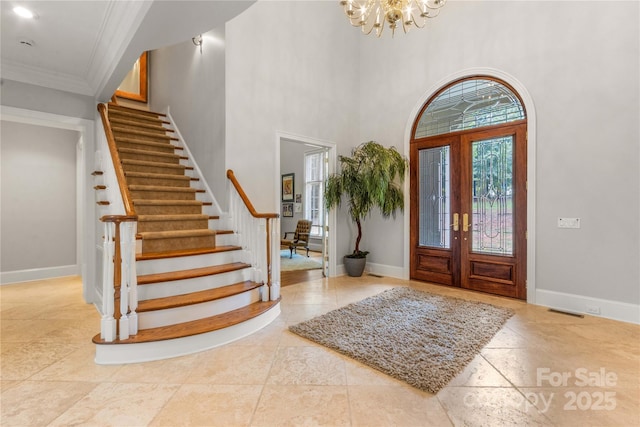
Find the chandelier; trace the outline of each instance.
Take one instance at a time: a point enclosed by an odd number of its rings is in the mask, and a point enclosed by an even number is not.
[[[427,19],[437,16],[441,7],[445,4],[447,0],[341,0],[340,3],[343,7],[345,13],[353,26],[361,27],[363,33],[368,35],[375,31],[377,37],[381,36],[386,22],[394,35],[396,29],[400,24],[406,34],[412,25],[422,29]]]

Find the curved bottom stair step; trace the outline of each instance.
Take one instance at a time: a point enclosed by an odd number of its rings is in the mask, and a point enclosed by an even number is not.
[[[145,331],[141,340],[137,334],[135,339],[125,342],[106,343],[98,336],[94,337],[96,348],[95,363],[101,365],[114,365],[146,362],[188,355],[218,347],[246,337],[264,328],[276,320],[281,312],[280,307],[280,300],[255,303],[254,307],[246,308],[245,315],[240,317],[234,325],[217,329],[215,323],[221,320],[213,321],[204,329],[214,329],[208,332],[176,338],[166,338],[171,335],[164,326],[158,335],[166,339],[157,340],[150,331]],[[244,321],[248,312],[252,312],[256,315]],[[196,326],[197,329],[202,330],[201,326]],[[201,321],[200,325],[208,321]],[[178,328],[183,329],[184,325]]]
[[[263,290],[263,284],[246,280],[244,281],[209,289],[180,293],[178,289],[175,295],[143,300],[139,302],[137,310],[138,330],[149,329],[197,320],[239,309],[260,301]]]
[[[172,325],[138,331],[137,335],[129,337],[128,339],[109,342],[104,341],[98,333],[93,339],[94,343],[100,345],[116,345],[142,343],[176,339],[205,333],[223,329],[242,323],[266,312],[279,304],[280,299],[275,301],[257,302],[247,306],[218,315],[203,319]]]
[[[253,290],[263,286],[262,284],[250,281],[238,283],[218,288],[210,289],[202,291],[168,297],[140,301],[138,304],[137,312],[140,313],[158,310],[162,310],[186,306],[208,302],[229,297]]]
[[[217,252],[242,249],[238,246],[217,246],[213,247],[210,247],[187,250],[174,250],[159,252],[149,252],[142,254],[136,254],[136,261],[183,257],[198,255],[202,255]]]
[[[187,270],[173,271],[165,273],[159,273],[137,276],[137,284],[141,285],[189,279],[226,273],[251,267],[250,264],[239,262],[235,262],[233,263],[197,268]]]

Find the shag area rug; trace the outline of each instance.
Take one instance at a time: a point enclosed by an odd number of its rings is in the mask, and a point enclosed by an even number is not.
[[[288,271],[303,270],[318,269],[322,268],[321,257],[306,257],[306,252],[304,249],[300,250],[301,254],[294,253],[292,259],[289,258],[290,254],[289,250],[281,250],[280,259],[281,271]]]
[[[290,331],[346,355],[367,365],[424,391],[436,393],[461,371],[514,313],[512,310],[487,304],[433,294],[405,287],[398,287],[290,327]]]

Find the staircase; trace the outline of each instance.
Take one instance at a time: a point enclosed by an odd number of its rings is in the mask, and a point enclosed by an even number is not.
[[[100,364],[126,363],[160,359],[187,354],[224,344],[256,331],[279,315],[279,301],[262,301],[260,288],[265,284],[251,281],[251,265],[242,261],[243,249],[235,244],[236,236],[233,231],[220,227],[220,217],[213,214],[213,203],[209,202],[198,178],[193,177],[193,169],[165,115],[133,109],[110,103],[108,107],[108,120],[132,205],[137,217],[136,254],[138,332],[129,338],[107,342],[98,334],[92,339],[96,346],[96,362]]]

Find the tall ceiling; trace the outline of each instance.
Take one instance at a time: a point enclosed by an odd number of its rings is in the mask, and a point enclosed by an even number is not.
[[[0,24],[0,74],[2,78],[94,97],[110,96],[140,54],[144,51],[190,39],[194,35],[213,29],[240,13],[256,0],[238,1],[96,0],[70,1],[48,0],[0,0],[1,19]],[[35,19],[21,18],[12,11],[15,6],[24,6],[36,14]]]
[[[123,7],[131,2],[103,1],[23,1],[1,0],[1,44],[0,59],[3,78],[86,95],[94,95],[110,70],[105,65],[105,59],[114,59],[116,52],[122,47],[114,45],[122,32],[126,33],[137,23],[131,19],[122,21],[122,15],[126,12]],[[21,18],[12,11],[17,5],[26,7],[37,15],[34,19]]]

